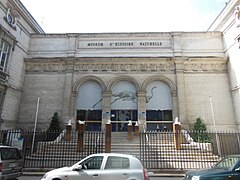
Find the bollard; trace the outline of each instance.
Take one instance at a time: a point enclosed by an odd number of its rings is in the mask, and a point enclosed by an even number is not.
[[[80,121],[79,122],[78,131],[77,146],[77,152],[82,152],[84,148],[83,149],[84,145],[84,137],[85,123]]]
[[[110,153],[111,151],[111,138],[112,126],[110,121],[104,126],[106,127],[105,130],[105,151],[106,153]]]

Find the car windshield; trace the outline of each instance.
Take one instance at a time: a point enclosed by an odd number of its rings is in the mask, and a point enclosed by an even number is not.
[[[219,168],[228,169],[232,167],[239,161],[240,157],[226,157],[224,158],[217,163],[214,167],[215,168]]]
[[[20,152],[15,148],[2,148],[0,149],[1,159],[4,160],[18,160],[22,158]]]

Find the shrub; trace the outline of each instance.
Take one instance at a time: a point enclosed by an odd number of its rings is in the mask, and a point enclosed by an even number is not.
[[[59,117],[57,112],[55,112],[52,118],[50,119],[52,119],[50,125],[50,126],[47,131],[61,131],[60,122],[59,121]]]
[[[200,142],[202,143],[211,142],[210,138],[207,132],[207,128],[205,124],[200,117],[198,118],[197,118],[195,123],[194,124],[193,129],[194,133],[193,134],[193,138],[195,142]]]
[[[55,140],[58,136],[60,133],[62,129],[61,130],[60,124],[59,117],[57,112],[56,111],[51,119],[51,122],[49,128],[47,130],[47,140]]]

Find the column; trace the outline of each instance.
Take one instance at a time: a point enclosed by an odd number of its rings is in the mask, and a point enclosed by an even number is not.
[[[172,92],[172,99],[173,107],[172,114],[173,120],[177,117],[179,116],[178,107],[178,100],[177,93],[176,92]]]
[[[178,104],[178,116],[179,120],[181,123],[183,127],[188,127],[187,112],[186,104],[185,91],[186,91],[185,87],[184,70],[184,63],[185,59],[180,58],[176,58],[175,62],[176,70],[176,80],[177,84]]]
[[[109,91],[103,91],[102,95],[103,101],[102,116],[102,130],[106,129],[105,128],[105,125],[108,121],[109,120],[111,119],[111,93],[113,92]]]
[[[142,130],[147,128],[146,125],[146,91],[144,90],[140,90],[140,92],[139,90],[137,94],[138,96],[138,121],[139,121],[138,123],[140,131],[142,131]]]
[[[63,105],[62,110],[63,108],[62,115],[62,123],[64,124],[66,120],[71,119],[72,121],[72,126],[75,127],[75,108],[74,106],[74,111],[71,106],[72,100],[72,94],[71,94],[73,82],[73,76],[74,66],[74,62],[70,60],[70,62],[66,62],[66,66],[65,79],[64,86],[63,101]]]

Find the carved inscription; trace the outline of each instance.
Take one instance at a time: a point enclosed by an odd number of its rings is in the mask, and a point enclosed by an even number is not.
[[[170,41],[166,40],[160,41],[161,40],[149,41],[141,41],[138,40],[134,41],[97,41],[79,41],[78,49],[79,48],[170,48],[171,46],[171,45]]]
[[[99,46],[103,46],[103,43],[88,43],[87,46],[90,47]]]

